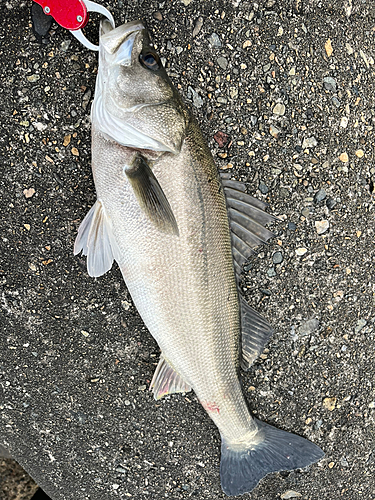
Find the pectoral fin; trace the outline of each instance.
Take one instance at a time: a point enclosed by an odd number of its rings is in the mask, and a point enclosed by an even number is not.
[[[88,274],[93,277],[98,277],[106,273],[112,267],[112,263],[119,251],[113,235],[111,220],[106,213],[103,205],[101,201],[97,200],[80,225],[74,246],[74,255],[77,255],[82,249],[83,255],[87,255],[87,266]]]
[[[173,213],[170,205],[159,183],[146,160],[141,155],[137,155],[134,160],[131,166],[125,167],[124,171],[128,178],[141,208],[152,222],[161,230],[168,233],[178,235],[179,233],[176,220]]]
[[[152,390],[155,399],[157,400],[168,394],[183,392],[189,392],[191,389],[190,385],[186,383],[183,379],[165,359],[162,354],[150,385],[150,390]]]

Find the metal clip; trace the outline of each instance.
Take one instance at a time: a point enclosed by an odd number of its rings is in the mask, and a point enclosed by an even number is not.
[[[33,0],[43,8],[44,15],[52,16],[59,25],[67,29],[86,47],[91,50],[98,51],[100,47],[91,43],[85,36],[82,31],[82,28],[87,24],[89,16],[89,12],[96,12],[101,14],[109,20],[113,28],[115,28],[115,24],[114,19],[110,12],[104,7],[90,0]]]
[[[96,12],[101,14],[108,19],[111,24],[114,29],[115,27],[115,22],[113,17],[111,13],[104,7],[89,0],[84,0],[84,2],[88,12]],[[94,51],[99,51],[99,46],[92,43],[86,38],[81,29],[76,30],[71,30],[71,33],[87,48]]]

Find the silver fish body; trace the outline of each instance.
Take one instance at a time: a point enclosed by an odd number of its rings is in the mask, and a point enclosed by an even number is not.
[[[210,153],[197,124],[185,107],[152,48],[142,22],[129,23],[112,30],[108,24],[104,24],[100,40],[100,61],[95,98],[92,110],[92,167],[98,200],[81,225],[75,246],[75,253],[82,251],[87,256],[89,275],[98,276],[109,270],[114,259],[118,263],[128,289],[144,322],[160,347],[162,355],[152,383],[154,395],[158,398],[169,393],[194,390],[199,400],[220,431],[222,442],[221,476],[223,489],[227,494],[236,495],[249,491],[269,472],[306,466],[322,457],[322,451],[318,447],[300,437],[273,428],[252,418],[241,390],[238,374],[242,328],[248,339],[242,346],[249,365],[262,348],[271,331],[269,325],[239,299],[232,253],[233,238],[237,238],[237,253],[246,254],[245,248],[252,248],[259,239],[267,239],[271,233],[260,224],[271,219],[259,207],[254,208],[258,218],[250,222],[245,212],[250,199],[236,183],[226,183],[232,202],[226,200],[222,183]],[[234,213],[234,226],[238,236],[232,236],[227,211]],[[253,243],[243,241],[245,232]]]

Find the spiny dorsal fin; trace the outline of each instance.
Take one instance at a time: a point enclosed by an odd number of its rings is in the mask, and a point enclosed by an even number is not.
[[[240,296],[241,314],[242,346],[242,353],[241,366],[245,371],[248,370],[253,363],[262,352],[273,333],[273,330],[270,324],[241,297]]]
[[[246,193],[246,187],[243,183],[229,179],[227,174],[221,174],[222,182],[226,198],[228,213],[232,236],[232,249],[236,274],[238,280],[240,275],[242,266],[258,246],[268,241],[275,234],[263,226],[277,219],[274,216],[265,212],[267,204],[251,196]]]
[[[119,253],[119,251],[113,235],[111,220],[106,213],[105,209],[101,201],[97,200],[80,225],[74,246],[74,255],[77,255],[82,249],[83,255],[87,255],[87,266],[88,274],[93,277],[98,277],[106,273],[112,266],[113,261]]]
[[[160,185],[145,158],[139,154],[135,156],[131,165],[124,168],[125,173],[129,180],[139,204],[142,209],[152,222],[161,230],[165,232],[177,235],[179,234],[177,223],[169,203]]]
[[[166,360],[162,354],[150,385],[150,390],[152,390],[155,400],[161,399],[165,395],[182,392],[188,392],[192,389],[175,370]]]

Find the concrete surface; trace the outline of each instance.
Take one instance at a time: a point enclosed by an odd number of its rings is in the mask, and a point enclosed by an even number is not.
[[[374,387],[374,328],[375,260],[374,237],[375,3],[357,0],[230,1],[143,1],[135,2],[107,1],[118,23],[144,16],[170,75],[201,124],[219,168],[248,183],[249,192],[270,203],[270,211],[282,219],[275,227],[277,237],[246,265],[242,285],[250,303],[274,324],[276,332],[265,352],[249,372],[241,376],[251,410],[258,418],[309,438],[325,450],[326,458],[308,470],[270,475],[247,498],[273,500],[279,498],[371,500],[375,498]],[[147,389],[159,356],[158,347],[143,326],[116,268],[98,280],[88,278],[84,259],[71,254],[77,228],[96,198],[90,168],[90,133],[89,112],[97,69],[96,55],[81,47],[70,34],[54,25],[48,44],[37,44],[30,28],[29,3],[14,0],[1,3],[1,178],[0,284],[1,288],[0,359],[0,442],[10,449],[14,457],[53,499],[179,498],[223,499],[219,481],[220,444],[218,432],[192,394],[177,395],[155,402]],[[93,16],[85,32],[94,40],[98,27],[97,16]]]

